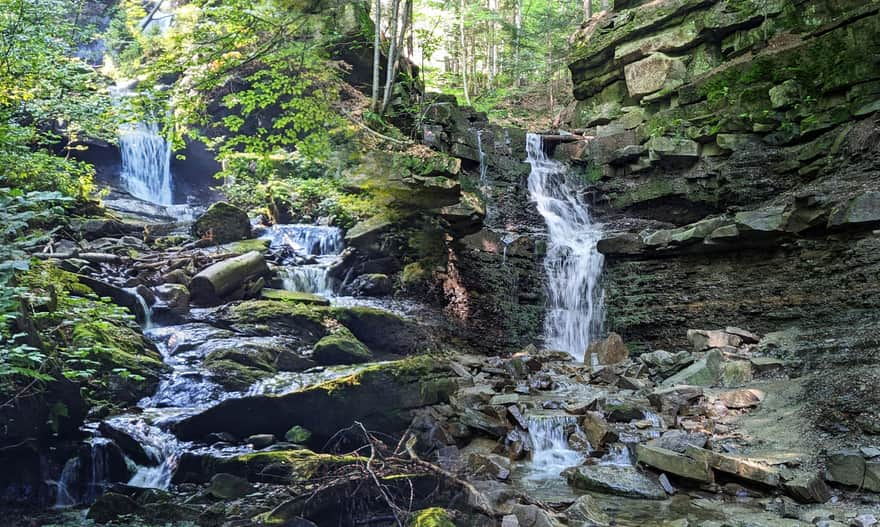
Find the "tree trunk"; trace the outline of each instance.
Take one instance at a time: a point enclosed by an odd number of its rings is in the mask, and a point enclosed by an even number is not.
[[[268,268],[262,253],[255,251],[251,252],[216,263],[206,268],[194,276],[190,284],[190,292],[193,303],[200,305],[216,305],[222,302],[223,298],[245,287],[247,283],[258,279],[269,272]]]
[[[386,112],[390,104],[397,75],[399,70],[400,58],[400,52],[403,46],[408,25],[409,24],[408,15],[411,11],[411,6],[412,0],[406,0],[402,12],[400,9],[399,0],[396,0],[395,23],[396,28],[400,18],[400,12],[403,13],[402,20],[399,30],[396,31],[396,42],[392,41],[392,47],[394,51],[389,53],[389,76],[385,88],[381,111],[382,115]]]
[[[521,30],[522,32],[522,0],[517,0],[514,21],[515,31],[514,54],[514,64],[516,79],[515,87],[520,87],[522,84],[522,70],[520,66]]]
[[[381,41],[381,0],[375,0],[375,8],[376,12],[375,16],[373,70],[372,101],[372,109],[374,112],[378,111],[380,83],[381,67],[381,51],[380,47]]]
[[[462,59],[462,66],[461,70],[464,95],[466,103],[469,107],[471,104],[468,83],[467,67],[468,63],[467,49],[465,39],[464,23],[465,9],[465,0],[460,0],[459,27],[460,44]]]
[[[592,15],[592,0],[583,0],[583,5],[585,20],[588,21],[591,19]]]
[[[390,34],[390,41],[386,64],[386,76],[384,92],[380,109],[380,113],[384,113],[389,97],[390,92],[393,86],[395,72],[396,58],[398,51],[398,32],[400,5],[400,0],[393,0],[389,22]]]

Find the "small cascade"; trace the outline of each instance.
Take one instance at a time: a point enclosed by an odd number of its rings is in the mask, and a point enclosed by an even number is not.
[[[142,295],[138,292],[136,288],[125,289],[136,299],[142,310],[143,316],[143,320],[140,322],[145,332],[153,327],[152,315],[153,313],[152,307],[148,305],[148,304]]]
[[[158,462],[155,466],[138,466],[137,470],[129,481],[128,485],[144,488],[166,489],[170,486],[173,475],[177,467],[180,457],[184,450],[183,446],[174,435],[155,426],[149,425],[142,421],[137,421],[124,429],[140,442],[146,452]]]
[[[600,464],[609,465],[629,466],[633,464],[631,453],[626,445],[618,443],[609,446],[609,450],[600,460]]]
[[[309,262],[298,265],[286,265],[279,272],[283,289],[291,291],[318,294],[324,296],[334,296],[333,284],[328,274],[328,268],[345,246],[341,230],[335,227],[294,224],[288,225],[272,225],[261,238],[270,240],[270,246],[293,264],[297,259]]]
[[[64,508],[92,502],[105,491],[109,484],[110,468],[108,460],[108,449],[111,445],[111,440],[99,437],[88,439],[88,456],[82,452],[66,462],[57,481],[47,482],[56,488],[56,498],[54,506],[58,508]]]
[[[543,137],[537,134],[527,134],[527,161],[532,165],[528,183],[531,197],[545,221],[548,233],[548,247],[544,262],[548,308],[545,318],[545,343],[548,348],[565,351],[582,361],[588,345],[602,331],[603,313],[603,293],[599,282],[604,258],[596,248],[601,235],[599,227],[592,221],[588,206],[567,182],[567,171],[564,164],[548,158],[544,150]]]
[[[584,461],[584,455],[580,452],[571,449],[566,432],[567,428],[577,427],[577,422],[574,416],[530,416],[528,420],[528,426],[532,450],[529,479],[546,479],[558,477],[561,472],[567,468],[579,465]]]
[[[137,198],[160,205],[173,205],[173,186],[171,168],[171,145],[160,133],[159,125],[154,122],[140,122],[125,125],[120,129],[119,144],[122,160],[121,181],[126,190]]]

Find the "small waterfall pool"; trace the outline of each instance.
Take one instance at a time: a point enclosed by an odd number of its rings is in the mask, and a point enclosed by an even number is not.
[[[278,272],[284,290],[317,294],[327,297],[334,296],[334,285],[328,274],[329,266],[336,262],[344,246],[342,231],[336,227],[299,224],[269,226],[260,238],[269,240],[272,250],[279,253],[285,264]]]
[[[603,307],[603,294],[600,282],[603,258],[596,248],[601,236],[601,229],[592,220],[588,206],[570,183],[565,165],[548,157],[545,151],[542,135],[528,133],[526,148],[528,161],[531,166],[528,184],[530,194],[547,226],[547,251],[544,262],[546,278],[547,308],[544,325],[545,347],[567,352],[582,362],[589,343],[601,333],[604,316]]]

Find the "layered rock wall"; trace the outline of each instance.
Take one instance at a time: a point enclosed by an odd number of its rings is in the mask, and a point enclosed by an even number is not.
[[[779,332],[782,351],[801,363],[805,371],[858,367],[861,373],[874,371],[880,357],[875,331],[880,327],[880,230],[880,56],[880,2],[801,0],[740,1],[659,0],[627,3],[627,8],[592,19],[574,38],[575,56],[570,66],[577,101],[568,114],[569,124],[587,139],[557,148],[556,156],[571,160],[591,181],[596,212],[608,232],[599,249],[607,256],[605,278],[609,330],[619,332],[633,348],[646,350],[682,346],[683,328],[737,325],[762,332]]]

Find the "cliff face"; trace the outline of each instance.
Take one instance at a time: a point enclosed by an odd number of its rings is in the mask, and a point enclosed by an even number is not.
[[[618,10],[593,19],[575,37],[575,57],[570,66],[577,101],[568,114],[569,124],[589,139],[556,148],[556,156],[569,159],[595,183],[591,185],[597,218],[606,225],[607,237],[599,245],[606,258],[605,281],[609,329],[620,333],[633,348],[647,350],[680,346],[684,328],[736,325],[764,333],[780,332],[781,352],[799,361],[805,371],[822,370],[831,379],[854,373],[876,379],[880,354],[877,335],[880,324],[880,124],[880,2],[803,0],[657,0],[617,2]],[[873,404],[870,396],[854,404],[834,405],[851,416]]]

